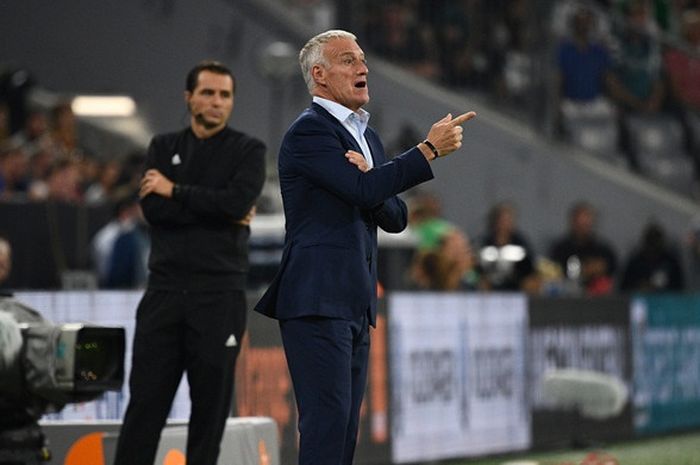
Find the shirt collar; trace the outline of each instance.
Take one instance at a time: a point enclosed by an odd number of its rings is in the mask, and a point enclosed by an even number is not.
[[[361,108],[356,112],[354,112],[348,108],[336,102],[317,96],[313,96],[313,102],[321,106],[325,109],[339,121],[342,123],[346,122],[350,117],[353,114],[357,115],[361,123],[362,128],[365,129],[368,124],[370,113]]]

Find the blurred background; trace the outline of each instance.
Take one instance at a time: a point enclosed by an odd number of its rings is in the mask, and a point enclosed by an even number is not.
[[[283,223],[276,183],[276,155],[282,133],[309,101],[295,58],[300,47],[313,33],[336,26],[354,31],[369,56],[372,123],[393,155],[423,139],[431,123],[448,112],[478,111],[480,117],[468,127],[464,148],[447,162],[435,165],[437,180],[406,195],[417,215],[413,226],[433,215],[466,234],[477,267],[491,266],[479,253],[493,234],[493,208],[506,208],[504,229],[516,230],[527,251],[529,265],[552,281],[557,260],[563,277],[578,271],[564,269],[566,257],[554,257],[554,244],[569,231],[573,205],[585,202],[593,215],[589,228],[609,247],[614,263],[608,271],[611,291],[625,285],[625,264],[653,228],[659,247],[671,250],[682,267],[682,281],[674,289],[697,289],[698,259],[696,235],[700,227],[697,200],[700,195],[698,141],[698,46],[700,27],[696,1],[638,1],[454,0],[408,1],[208,1],[195,5],[175,0],[147,0],[101,5],[79,0],[66,5],[10,2],[0,19],[0,139],[0,195],[2,199],[0,230],[14,246],[14,267],[5,285],[20,289],[98,286],[131,287],[144,283],[143,269],[109,282],[90,247],[98,230],[111,219],[138,217],[138,210],[125,205],[139,177],[145,149],[152,133],[174,130],[188,123],[182,95],[186,70],[203,58],[217,58],[231,66],[240,82],[231,124],[264,140],[268,146],[269,181],[259,206],[260,218],[254,225],[261,254],[253,278],[263,284],[274,269],[274,241],[279,240]],[[401,270],[417,242],[406,234],[401,240],[385,238],[384,246],[405,251],[387,254],[386,266],[404,260],[382,278],[389,289],[413,285]],[[530,291],[559,292],[560,285],[536,282]],[[509,244],[508,232],[495,245]]]
[[[284,131],[310,100],[297,63],[298,49],[314,34],[333,27],[353,31],[368,57],[371,125],[381,134],[388,153],[399,154],[423,139],[434,120],[473,109],[479,116],[466,125],[463,149],[432,165],[437,179],[402,195],[410,207],[410,227],[404,234],[380,236],[380,280],[386,308],[386,351],[380,356],[389,391],[370,402],[386,406],[372,421],[378,444],[396,449],[378,456],[401,462],[476,455],[547,445],[546,435],[561,428],[561,417],[531,413],[553,408],[526,394],[547,367],[577,366],[617,375],[631,392],[624,413],[607,423],[592,423],[604,437],[622,437],[700,427],[700,224],[700,2],[689,0],[200,0],[150,0],[45,2],[4,2],[0,16],[0,239],[0,265],[0,288],[12,289],[50,314],[66,295],[92,295],[80,305],[92,306],[108,290],[136,296],[145,285],[148,235],[135,195],[149,138],[155,133],[175,130],[189,124],[183,97],[186,71],[202,59],[217,59],[229,65],[238,79],[231,125],[267,143],[268,180],[252,226],[250,292],[254,298],[274,276],[280,256],[285,228],[276,176],[276,154]],[[407,402],[448,402],[442,396],[402,400],[400,340],[423,311],[442,312],[453,304],[463,331],[455,333],[455,355],[475,341],[466,335],[483,323],[508,342],[507,352],[485,352],[484,367],[496,380],[503,362],[523,385],[509,391],[522,433],[486,449],[443,448],[431,455],[412,455],[410,429],[396,429]],[[261,334],[270,329],[252,319],[250,346],[270,347],[278,343]],[[666,334],[668,357],[649,370],[650,359]],[[493,322],[475,323],[461,313],[465,308],[491,315]],[[430,297],[412,314],[402,295]],[[653,376],[676,378],[671,387],[653,383]],[[133,308],[117,306],[123,321],[133,318]],[[662,419],[652,417],[662,403],[672,406]],[[444,363],[457,368],[467,362],[456,355]],[[467,303],[445,303],[458,290]],[[469,377],[474,364],[448,375]],[[443,340],[448,328],[434,328],[435,342]],[[683,412],[684,420],[673,423],[671,412]],[[240,402],[239,412],[259,413]],[[580,356],[564,354],[580,346]],[[409,309],[392,318],[397,306]],[[682,362],[678,350],[693,356]],[[293,449],[293,432],[284,437]],[[374,463],[369,452],[361,463]],[[420,366],[441,367],[429,361]]]

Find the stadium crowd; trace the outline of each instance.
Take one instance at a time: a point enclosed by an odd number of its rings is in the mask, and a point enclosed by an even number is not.
[[[9,201],[26,200],[34,201],[53,200],[77,203],[96,204],[115,201],[133,192],[138,184],[144,154],[139,153],[125,154],[93,154],[81,146],[76,117],[69,102],[61,102],[46,112],[40,109],[31,109],[16,130],[12,132],[10,106],[0,103],[0,199]]]
[[[410,201],[410,225],[417,238],[417,247],[411,267],[406,276],[406,287],[415,289],[446,291],[521,291],[529,294],[550,296],[565,295],[603,296],[618,292],[680,292],[688,290],[689,281],[685,275],[681,251],[673,245],[662,224],[651,220],[640,233],[639,244],[625,257],[621,257],[609,241],[596,230],[596,207],[585,201],[576,202],[570,207],[567,226],[558,238],[553,240],[546,251],[536,252],[524,233],[518,228],[516,207],[507,201],[491,206],[481,235],[475,240],[467,233],[441,216],[440,201],[434,194],[424,192],[413,196]]]
[[[10,105],[0,103],[0,202],[55,202],[81,206],[110,207],[113,212],[110,221],[97,231],[91,241],[90,257],[97,284],[105,288],[131,288],[144,286],[146,278],[146,258],[149,248],[145,225],[136,197],[145,154],[139,152],[113,155],[91,153],[82,146],[76,117],[69,102],[60,102],[47,111],[36,108],[30,109],[19,123],[11,124]]]
[[[516,207],[508,203],[493,205],[482,231],[467,233],[442,218],[437,197],[419,193],[411,197],[411,226],[419,242],[404,284],[409,288],[438,290],[515,290],[548,295],[578,293],[602,295],[617,291],[679,291],[689,287],[680,255],[669,238],[686,232],[668,231],[652,220],[640,234],[639,245],[624,259],[596,231],[596,207],[583,201],[571,206],[568,226],[547,251],[534,251],[525,232],[518,229]],[[586,2],[569,0],[556,3],[548,29],[559,42],[546,53],[558,70],[558,115],[568,107],[579,105],[587,112],[601,101],[613,108],[618,120],[620,147],[633,170],[638,168],[626,123],[626,115],[667,112],[677,118],[685,130],[685,147],[700,174],[699,142],[693,120],[700,112],[700,0],[615,0]],[[65,202],[81,205],[109,205],[115,207],[112,220],[93,236],[92,261],[100,286],[112,288],[140,287],[144,285],[147,244],[144,225],[134,194],[138,189],[144,154],[93,154],[81,146],[77,122],[69,103],[59,103],[48,111],[29,109],[18,118],[7,95],[0,95],[0,202]],[[546,46],[533,18],[538,10],[535,0],[392,0],[363,2],[361,39],[374,51],[427,78],[434,79],[454,88],[471,88],[514,103],[532,91],[535,51]],[[403,131],[409,144],[417,140],[409,125]],[[698,242],[690,236],[690,251],[698,250]],[[397,153],[403,144],[400,139],[392,149]]]
[[[573,141],[577,138],[571,134],[583,117],[603,115],[618,128],[610,138],[613,142],[603,148],[612,148],[632,171],[642,172],[632,119],[636,116],[666,115],[683,129],[682,150],[694,167],[696,179],[700,179],[700,74],[700,2],[693,0],[568,0],[553,2],[526,0],[390,0],[365,2],[360,21],[364,40],[372,51],[422,76],[457,89],[475,90],[491,97],[490,103],[521,113],[532,111],[537,125],[549,120],[546,130]]]

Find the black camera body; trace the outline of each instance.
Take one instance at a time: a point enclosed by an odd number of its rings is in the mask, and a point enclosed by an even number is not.
[[[35,310],[8,296],[1,296],[0,301],[0,465],[19,463],[36,463],[47,458],[38,421],[44,413],[59,412],[66,404],[93,400],[107,391],[120,391],[124,378],[125,332],[123,328],[93,326],[81,323],[53,324],[45,319]]]

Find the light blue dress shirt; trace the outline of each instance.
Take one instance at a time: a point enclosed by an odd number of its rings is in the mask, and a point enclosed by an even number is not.
[[[336,102],[316,96],[314,96],[313,101],[324,108],[340,122],[350,133],[358,143],[370,169],[374,167],[373,158],[368,144],[364,135],[370,116],[369,112],[363,109],[359,109],[358,112],[354,112],[348,108]]]

